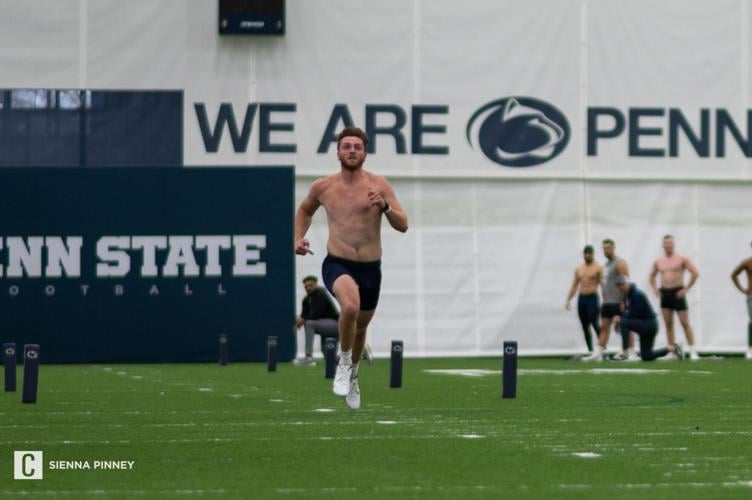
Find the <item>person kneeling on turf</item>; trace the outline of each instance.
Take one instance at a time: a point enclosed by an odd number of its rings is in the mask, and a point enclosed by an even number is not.
[[[624,299],[624,311],[620,320],[620,330],[623,337],[634,331],[640,338],[640,354],[643,361],[651,361],[664,356],[673,351],[679,359],[683,359],[682,349],[677,345],[671,345],[666,348],[653,349],[654,342],[658,331],[658,323],[655,312],[646,296],[635,284],[630,282],[628,276],[619,276],[616,280],[616,284]]]

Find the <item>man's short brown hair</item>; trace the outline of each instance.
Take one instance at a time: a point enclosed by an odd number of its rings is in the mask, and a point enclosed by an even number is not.
[[[339,150],[341,140],[346,137],[356,137],[361,139],[365,148],[367,148],[368,144],[368,137],[366,133],[361,129],[357,127],[347,127],[340,132],[337,137],[337,147]]]
[[[613,240],[609,238],[607,238],[603,240],[602,243],[604,245],[608,244],[616,246]]]

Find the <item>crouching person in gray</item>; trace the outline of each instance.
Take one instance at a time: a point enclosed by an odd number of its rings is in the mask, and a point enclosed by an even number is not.
[[[296,319],[296,328],[304,327],[305,333],[305,356],[294,360],[294,365],[314,365],[313,352],[314,336],[318,333],[322,338],[322,346],[324,338],[329,337],[338,338],[338,325],[339,313],[333,301],[324,287],[319,286],[315,276],[307,276],[302,280],[306,294],[302,302],[301,314]]]
[[[646,296],[635,284],[630,282],[628,276],[619,276],[616,280],[616,284],[624,299],[624,308],[620,321],[620,330],[624,339],[631,332],[637,333],[640,340],[640,355],[643,361],[651,361],[664,356],[673,351],[680,360],[684,358],[680,347],[676,344],[666,347],[668,348],[653,349],[654,342],[658,331],[658,323],[655,312]]]

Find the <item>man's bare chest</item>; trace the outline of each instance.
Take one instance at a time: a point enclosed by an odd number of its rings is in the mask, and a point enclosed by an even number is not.
[[[684,264],[682,258],[663,258],[659,260],[657,266],[659,271],[662,273],[680,273],[684,271]]]
[[[589,267],[583,266],[578,269],[578,273],[580,280],[585,281],[590,281],[597,282],[598,280],[599,269],[594,267]]]
[[[339,188],[328,189],[322,197],[321,202],[329,215],[335,217],[361,216],[366,214],[373,210],[368,197],[368,188],[355,188],[351,189]]]

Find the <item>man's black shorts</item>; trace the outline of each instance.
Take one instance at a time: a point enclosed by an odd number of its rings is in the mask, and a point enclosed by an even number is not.
[[[604,303],[601,307],[601,318],[607,319],[611,319],[615,316],[620,316],[622,311],[621,310],[621,303]]]
[[[336,297],[333,287],[335,280],[343,275],[350,275],[359,287],[360,305],[360,310],[374,310],[378,303],[382,276],[381,271],[381,260],[365,262],[353,261],[330,255],[327,255],[322,264],[322,275],[324,283],[327,289],[332,295]]]
[[[680,298],[676,296],[677,292],[683,288],[681,287],[668,289],[664,288],[660,288],[661,300],[661,309],[669,309],[677,311],[684,311],[688,309],[686,295]]]

